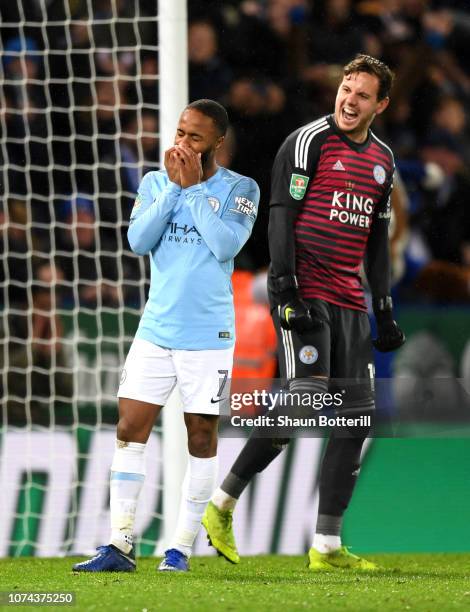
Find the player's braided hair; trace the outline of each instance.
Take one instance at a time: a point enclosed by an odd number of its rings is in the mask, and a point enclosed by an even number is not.
[[[194,109],[211,118],[218,130],[221,136],[225,135],[229,124],[228,115],[226,110],[222,105],[215,101],[210,99],[199,99],[188,104],[187,108]]]
[[[385,63],[371,56],[364,54],[358,54],[354,59],[345,66],[343,71],[345,76],[359,72],[365,72],[377,76],[379,81],[378,100],[381,100],[389,96],[394,77],[393,73]]]

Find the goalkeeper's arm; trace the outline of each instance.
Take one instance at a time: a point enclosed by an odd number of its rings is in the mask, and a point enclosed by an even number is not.
[[[285,329],[292,329],[301,333],[313,328],[314,324],[308,305],[299,297],[297,279],[295,273],[295,222],[297,215],[297,210],[291,207],[271,205],[268,231],[269,247],[271,259],[272,279],[273,288],[278,296],[280,307],[280,324]]]
[[[368,239],[365,264],[365,270],[372,295],[374,313],[377,324],[377,337],[373,342],[376,349],[382,352],[392,351],[403,345],[405,341],[405,336],[393,317],[393,305],[391,295],[391,262],[388,232],[389,220],[386,214],[379,218],[378,216],[374,219]]]

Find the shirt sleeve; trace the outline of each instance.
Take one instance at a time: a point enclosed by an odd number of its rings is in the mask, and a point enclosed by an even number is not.
[[[378,299],[390,295],[391,289],[391,261],[388,231],[391,214],[391,193],[393,186],[393,178],[385,190],[384,195],[375,208],[371,228],[368,239],[366,251],[365,264],[365,270],[373,298]]]
[[[276,276],[291,275],[295,274],[295,234],[294,230],[296,218],[308,188],[310,180],[314,173],[319,155],[319,149],[315,142],[311,143],[304,157],[300,156],[299,144],[301,137],[301,131],[289,136],[278,151],[273,165],[271,177],[271,193],[268,237],[272,274]],[[304,169],[304,164],[309,170]]]
[[[257,214],[259,202],[259,189],[256,183],[250,179],[243,179],[236,186],[230,195],[224,211],[220,218],[210,204],[200,185],[195,185],[184,190],[186,202],[191,211],[195,225],[209,249],[220,262],[228,261],[237,255],[250,236]]]
[[[127,234],[130,247],[135,254],[143,255],[152,250],[159,242],[181,192],[181,187],[175,183],[169,182],[164,186],[156,198],[153,196],[150,183],[151,175],[146,174],[139,187],[135,203],[131,212],[129,229]]]
[[[296,270],[295,259],[295,224],[297,212],[294,208],[282,206],[275,206],[270,209],[268,232],[269,251],[270,253],[272,276],[277,277],[288,275],[294,275]]]
[[[290,135],[281,146],[275,158],[271,175],[271,193],[270,206],[285,206],[299,210],[308,189],[310,181],[315,173],[316,168],[320,153],[321,137],[309,138],[304,129]]]
[[[374,210],[373,222],[380,222],[384,223],[388,226],[390,221],[391,215],[391,193],[393,189],[393,174],[384,190],[384,195],[377,204]]]

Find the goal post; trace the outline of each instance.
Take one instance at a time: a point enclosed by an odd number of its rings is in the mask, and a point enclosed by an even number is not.
[[[186,0],[159,0],[158,6],[159,20],[160,118],[160,161],[163,166],[164,152],[173,143],[176,128],[181,111],[188,103],[187,21]],[[163,471],[164,477],[163,500],[163,533],[156,553],[160,553],[168,548],[176,527],[181,496],[181,487],[187,463],[187,438],[178,390],[176,388],[162,412],[163,442]]]

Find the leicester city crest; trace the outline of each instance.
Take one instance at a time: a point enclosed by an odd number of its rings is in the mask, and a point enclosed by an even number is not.
[[[310,365],[316,362],[318,358],[318,350],[314,346],[310,345],[305,345],[307,346],[303,346],[299,352],[299,357],[302,363]]]
[[[378,184],[382,185],[385,181],[386,176],[385,169],[380,165],[376,165],[373,170],[373,174],[375,179]]]

